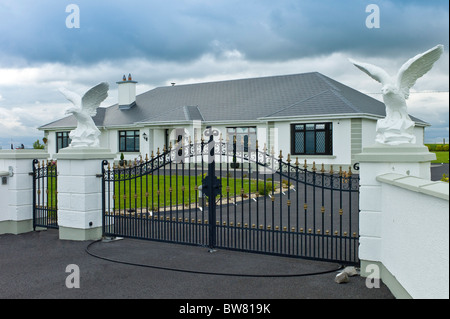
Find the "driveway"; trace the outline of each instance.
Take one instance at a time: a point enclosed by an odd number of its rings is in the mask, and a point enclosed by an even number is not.
[[[334,283],[338,264],[222,250],[211,253],[206,248],[128,239],[109,242],[80,242],[59,240],[57,229],[16,235],[0,235],[0,298],[63,298],[76,299],[83,298],[96,299],[100,298],[161,299],[313,299],[393,299],[392,295],[385,285],[370,289],[366,287],[364,278],[358,276],[350,278],[350,282],[343,284]],[[76,274],[73,267],[66,272],[67,265],[76,265],[79,270],[79,288],[66,288],[66,279]],[[306,274],[329,272],[324,274],[306,275]]]
[[[447,174],[445,175],[449,176],[449,164],[447,163],[443,163],[445,164],[431,164],[431,180],[434,181],[438,181],[442,178],[443,174]]]

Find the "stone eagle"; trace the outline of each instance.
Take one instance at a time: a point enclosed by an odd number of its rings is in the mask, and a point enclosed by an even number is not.
[[[76,93],[63,88],[58,89],[67,99],[74,104],[66,110],[66,116],[71,114],[77,119],[77,125],[76,129],[70,132],[69,136],[71,140],[69,147],[99,147],[99,137],[101,133],[95,124],[92,118],[97,113],[97,109],[100,105],[108,96],[109,84],[105,82],[103,82],[88,90],[82,97]]]
[[[377,135],[376,140],[378,143],[395,145],[407,143],[415,143],[415,136],[413,131],[415,124],[410,118],[408,114],[406,100],[409,98],[410,90],[415,84],[417,80],[431,70],[434,64],[440,57],[444,50],[443,45],[438,45],[433,48],[408,60],[400,69],[395,77],[390,76],[385,70],[377,66],[367,63],[362,63],[349,59],[351,63],[374,79],[382,84],[381,90],[386,108],[386,117],[377,123]]]

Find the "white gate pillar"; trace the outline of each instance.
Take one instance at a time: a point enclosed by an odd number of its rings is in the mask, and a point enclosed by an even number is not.
[[[381,144],[378,143],[372,146],[364,148],[362,153],[356,155],[356,161],[359,162],[360,172],[360,204],[359,231],[360,235],[359,258],[361,261],[361,275],[368,275],[365,271],[367,265],[372,264],[376,264],[383,267],[383,254],[382,249],[383,227],[383,219],[389,218],[389,216],[383,216],[382,207],[383,200],[381,183],[377,181],[377,176],[389,173],[393,173],[418,177],[429,180],[431,176],[431,161],[436,159],[436,155],[429,152],[427,147],[422,145],[404,144],[394,146]],[[382,276],[383,281],[388,279]]]
[[[59,233],[60,239],[67,240],[93,240],[100,239],[102,235],[102,179],[96,176],[102,171],[102,160],[113,160],[115,156],[109,149],[99,148],[75,148],[69,147],[59,151],[57,155],[58,163],[58,217]]]
[[[32,159],[44,160],[48,158],[49,154],[42,150],[35,150],[22,149],[18,150],[0,150],[0,234],[8,233],[17,234],[33,231],[33,177],[29,174],[33,169]]]

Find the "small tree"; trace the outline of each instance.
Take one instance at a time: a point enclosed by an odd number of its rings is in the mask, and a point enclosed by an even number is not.
[[[37,141],[33,143],[33,148],[36,149],[44,149],[44,145],[40,144],[39,140],[40,139],[36,140]]]

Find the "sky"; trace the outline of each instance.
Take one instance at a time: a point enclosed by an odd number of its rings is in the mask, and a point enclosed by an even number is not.
[[[393,75],[410,58],[439,44],[444,44],[445,53],[429,73],[417,81],[407,103],[411,114],[431,124],[426,130],[425,143],[449,142],[449,4],[447,0],[278,0],[176,0],[172,1],[150,0],[39,0],[0,0],[0,147],[9,148],[9,144],[30,146],[37,139],[42,139],[43,133],[36,128],[62,117],[69,102],[58,92],[58,88],[65,87],[81,94],[98,83],[105,81],[110,83],[109,97],[102,104],[102,108],[117,103],[117,81],[130,72],[137,84],[137,94],[172,83],[183,84],[310,72],[318,72],[380,100],[381,85],[349,63],[349,58],[378,65]]]

